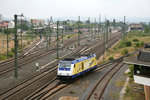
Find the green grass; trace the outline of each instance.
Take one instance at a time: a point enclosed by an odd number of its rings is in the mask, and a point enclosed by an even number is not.
[[[130,32],[125,35],[113,48],[109,48],[109,49],[106,53],[106,58],[105,56],[106,60],[105,58],[106,61],[114,59],[111,57],[115,57],[113,58],[115,59],[119,57],[127,54],[138,49],[143,47],[145,45],[143,44],[150,43],[150,35],[149,33],[145,33],[136,31],[132,31],[134,32]],[[102,62],[101,60],[100,62]]]
[[[68,34],[64,36],[64,39],[68,39],[73,38],[77,36],[77,34]]]
[[[145,43],[150,43],[150,34],[149,33],[145,33],[136,31],[131,31],[133,32],[130,32],[124,36],[124,37],[117,46],[114,47],[114,51],[115,50],[124,49],[129,47],[138,48],[143,47]],[[124,50],[120,50],[122,51]]]

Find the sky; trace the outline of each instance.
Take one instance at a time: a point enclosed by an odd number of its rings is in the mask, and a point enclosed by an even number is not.
[[[58,18],[64,18],[62,17],[68,18],[72,17],[83,16],[80,18],[89,17],[93,17],[98,18],[100,14],[103,19],[105,16],[113,18],[117,17],[118,18],[123,18],[123,16],[126,16],[128,18],[140,17],[141,18],[150,18],[150,0],[0,0],[0,14],[2,14],[4,18],[5,17],[9,18],[13,18],[14,14],[19,14],[23,13],[27,18],[36,18],[40,19],[44,18],[50,18],[50,16],[52,16]]]

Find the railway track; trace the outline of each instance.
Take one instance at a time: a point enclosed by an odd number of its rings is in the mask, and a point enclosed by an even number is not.
[[[39,74],[32,77],[22,82],[17,85],[12,87],[5,91],[1,93],[0,94],[0,98],[3,100],[7,99],[8,98],[9,98],[15,94],[19,92],[23,89],[30,88],[27,86],[29,86],[35,83],[41,79],[45,79],[44,78],[49,76],[50,74],[54,74],[51,76],[56,76],[55,73],[56,75],[57,68],[58,60],[52,63],[47,64],[46,66],[48,66],[52,64],[54,65],[56,65],[51,68],[52,69],[47,69],[46,71],[39,73]],[[77,50],[75,54],[78,52],[79,52],[80,48],[79,50]],[[69,56],[71,55],[67,55],[64,57]]]
[[[50,70],[48,68],[48,72],[46,71],[37,75],[33,76],[32,78],[28,79],[21,83],[7,90],[2,93],[0,93],[0,98],[5,99],[9,98],[10,97],[23,89],[26,88],[33,83],[37,81],[38,81],[38,79],[46,77],[47,75],[53,72],[53,73],[56,72],[57,67],[56,67],[58,62],[57,61],[53,62],[56,63],[56,66],[54,67]],[[81,51],[82,53],[83,49],[83,48],[79,50],[78,49],[76,53],[71,56],[73,56],[77,54],[79,54],[77,53]],[[47,66],[49,65],[51,64],[47,64]],[[88,47],[83,47],[86,48]],[[56,76],[55,74],[54,76]]]
[[[50,51],[43,50],[43,52],[41,51],[37,51],[37,53],[33,55],[28,55],[28,57],[22,58],[18,58],[19,62],[18,60],[18,67],[20,67],[28,63],[38,59],[47,55],[48,54],[49,54],[53,53],[57,50],[53,48],[54,49],[48,50]],[[2,75],[14,69],[14,60],[12,60],[6,63],[2,63],[1,62],[0,67],[1,71],[0,69],[0,75]],[[69,42],[73,43],[77,41],[74,41],[74,38],[72,41],[68,41],[64,43],[64,47],[66,47],[71,43]],[[87,39],[85,38],[84,38],[82,39]]]
[[[73,82],[65,83],[61,82],[57,80],[57,82],[53,83],[56,85],[51,85],[52,83],[53,82],[49,82],[44,85],[40,88],[38,89],[30,95],[23,99],[26,100],[46,100],[46,99],[50,100],[50,98],[54,95],[55,95],[64,89],[71,85],[71,83],[72,83],[77,80],[71,81]],[[117,59],[113,61],[111,61],[107,63],[100,65],[94,72],[98,71],[110,66],[111,65],[112,65],[117,62],[121,60],[123,58],[118,58],[120,59]]]
[[[8,90],[3,93],[0,94],[0,96],[3,96],[3,99],[6,99],[6,98],[11,98],[12,95],[15,95],[17,92],[22,91],[22,89],[27,88],[27,87],[30,88],[28,87],[30,85],[30,83],[34,83],[35,78],[34,79],[30,79],[28,81],[31,81],[32,80],[32,82],[29,83],[27,81],[26,82],[23,82],[23,84],[18,85],[17,87],[20,87],[19,89],[15,87],[12,88],[12,90]],[[86,50],[86,48],[88,48],[88,46],[81,49],[81,53],[83,51],[84,52],[84,50]],[[5,96],[5,94],[9,94],[9,95]],[[47,72],[43,72],[43,73],[47,73]],[[53,70],[53,73],[54,73],[54,70]],[[15,89],[15,91],[13,89]],[[46,76],[46,75],[43,75]],[[28,83],[28,86],[27,83]],[[77,52],[78,53],[78,52]],[[56,70],[56,69],[55,69]],[[38,81],[39,81],[39,80]],[[36,82],[36,81],[35,81]],[[25,83],[25,84],[24,83]],[[23,84],[24,84],[24,85]],[[9,91],[10,91],[10,92]],[[11,92],[12,91],[12,92]],[[9,93],[8,92],[9,92]],[[1,98],[1,97],[0,98]]]
[[[37,43],[36,41],[35,43],[33,43],[30,47],[26,48],[24,52],[18,55],[18,60],[19,60],[25,57],[26,56],[30,56],[36,53],[41,53],[42,52],[43,54],[43,50],[45,52],[47,52],[46,48],[47,48],[47,47],[42,48],[40,48],[36,49],[35,47]],[[9,64],[15,61],[14,60],[13,58],[2,62],[0,62],[0,67],[6,64]],[[65,39],[64,44],[68,44],[63,46],[65,47],[69,44],[75,41],[77,41],[77,37],[74,37],[76,38],[72,38],[71,40],[66,40]],[[48,50],[49,52],[51,50],[55,50],[56,47],[56,43],[53,43],[55,46],[49,45],[51,46],[48,46]],[[83,37],[82,35],[81,39],[85,39],[87,37]],[[35,49],[37,50],[33,51],[33,50]],[[37,41],[39,42],[38,39]],[[35,48],[34,49],[33,49],[32,48]],[[71,42],[68,42],[69,41]]]
[[[39,93],[31,94],[33,95],[24,99],[25,100],[45,100],[52,96],[53,95],[64,89],[70,85],[72,83],[64,83],[60,81],[59,81],[57,82],[56,82],[54,86],[49,85],[49,87],[48,85],[45,89],[41,89]]]
[[[58,68],[55,67],[50,70],[43,73],[40,73],[40,74],[33,77],[19,84],[18,85],[11,88],[7,90],[0,94],[0,98],[2,98],[2,100],[3,100],[9,97],[18,92],[22,89],[26,88],[27,86],[37,81],[41,78],[43,78],[50,74]]]
[[[37,39],[30,47],[26,48],[25,47],[25,51],[19,55],[18,54],[18,59],[22,58],[25,53],[29,51],[27,50],[29,50],[35,46],[37,42],[39,42]],[[2,66],[9,63],[13,62],[14,60],[12,57],[11,59],[1,62],[0,61],[0,66]]]
[[[91,91],[88,95],[86,99],[87,100],[95,100],[93,99],[98,100],[100,100],[104,92],[107,85],[112,78],[124,64],[123,65],[122,60],[121,60],[115,64],[108,72],[104,74],[102,78],[99,79]]]

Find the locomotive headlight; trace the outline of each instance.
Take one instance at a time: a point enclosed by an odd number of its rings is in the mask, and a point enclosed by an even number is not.
[[[62,75],[62,73],[58,73],[58,75]]]

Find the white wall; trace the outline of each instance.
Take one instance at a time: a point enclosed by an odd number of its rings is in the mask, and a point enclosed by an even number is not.
[[[150,86],[150,78],[140,76],[134,75],[134,82],[137,83],[144,85]]]

